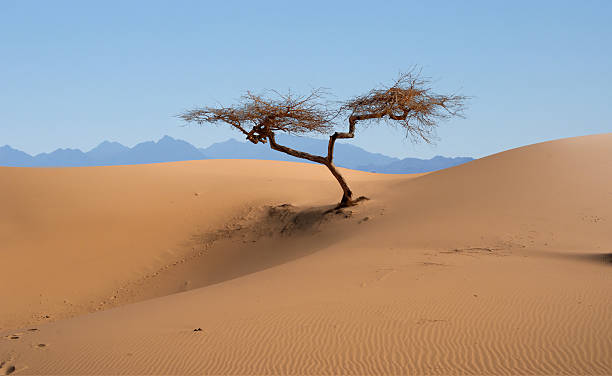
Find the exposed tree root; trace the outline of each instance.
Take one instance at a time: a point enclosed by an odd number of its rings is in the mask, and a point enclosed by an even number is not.
[[[335,211],[340,210],[347,207],[356,206],[359,202],[371,199],[365,196],[361,196],[357,198],[353,200],[354,199],[345,199],[345,197],[334,207],[325,211],[323,214],[328,214]]]

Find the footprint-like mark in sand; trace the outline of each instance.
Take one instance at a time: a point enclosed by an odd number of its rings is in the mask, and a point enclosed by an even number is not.
[[[425,262],[419,262],[420,265],[425,266],[449,266],[448,264],[442,263],[433,262],[427,261],[423,261]]]
[[[0,361],[0,375],[10,375],[16,371],[16,367],[8,362],[11,362],[9,361]]]
[[[465,255],[475,257],[479,255],[507,256],[507,252],[503,252],[504,250],[503,248],[481,247],[470,247],[466,248],[457,248],[449,250],[443,251],[438,252],[444,254],[452,254]]]
[[[428,324],[435,323],[445,323],[448,321],[444,319],[437,319],[421,318],[415,323],[418,325]]]
[[[392,274],[396,272],[397,271],[393,268],[381,268],[376,271],[377,276],[375,280],[379,282],[384,280]]]

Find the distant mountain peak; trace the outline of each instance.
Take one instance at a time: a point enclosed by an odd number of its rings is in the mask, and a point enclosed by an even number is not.
[[[34,158],[28,154],[19,150],[15,149],[8,145],[3,145],[5,146],[0,147],[0,166],[6,166],[23,167],[28,166],[32,164]]]
[[[117,142],[113,142],[105,140],[97,146],[86,153],[91,160],[93,165],[102,164],[115,164],[121,160],[131,149]]]
[[[178,140],[170,136],[166,135],[165,135],[156,142],[158,143],[168,142],[181,141],[183,140]],[[187,142],[185,141],[183,141],[183,142]]]
[[[127,148],[127,147],[118,142],[105,140],[99,144],[93,149],[92,150],[99,148],[118,147],[120,147]]]
[[[80,149],[68,148],[59,148],[49,153],[40,153],[36,155],[51,155],[56,154],[75,153],[83,153]]]
[[[106,140],[102,142],[97,146],[104,146],[115,145],[119,145],[124,146],[120,143],[115,141],[113,141]]]

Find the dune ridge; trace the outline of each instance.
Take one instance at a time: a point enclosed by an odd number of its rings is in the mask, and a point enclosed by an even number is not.
[[[111,374],[339,374],[450,374],[612,374],[612,344],[610,255],[612,251],[612,133],[546,142],[508,151],[446,170],[420,175],[380,175],[344,170],[354,190],[372,198],[357,207],[328,212],[340,192],[321,166],[284,162],[226,160],[183,162],[156,165],[55,169],[0,168],[4,212],[0,216],[0,235],[8,241],[0,261],[9,267],[0,277],[0,296],[15,298],[0,314],[0,372],[14,367],[13,373]],[[72,309],[59,302],[64,299],[75,302]]]

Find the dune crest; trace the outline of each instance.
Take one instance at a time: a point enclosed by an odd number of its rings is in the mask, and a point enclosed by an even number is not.
[[[612,344],[610,257],[612,250],[612,133],[553,141],[511,150],[445,170],[421,175],[382,175],[343,170],[356,193],[372,198],[355,207],[326,213],[338,196],[337,186],[324,167],[290,162],[227,160],[182,162],[151,165],[52,169],[0,168],[0,237],[4,242],[1,254],[0,295],[6,303],[0,311],[0,372],[73,374],[98,373],[262,374],[267,373],[334,374],[466,373],[475,374],[611,374]]]

